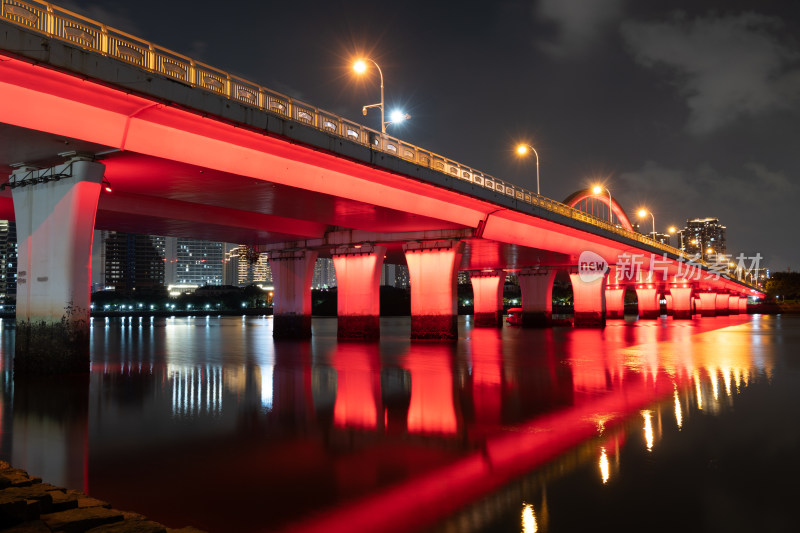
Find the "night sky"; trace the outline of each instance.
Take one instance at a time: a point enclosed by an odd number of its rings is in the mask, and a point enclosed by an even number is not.
[[[534,159],[520,160],[512,150],[517,141],[529,142],[540,153],[541,193],[557,200],[601,179],[630,214],[643,205],[654,212],[657,231],[664,232],[669,225],[684,226],[687,218],[716,217],[727,227],[728,253],[762,254],[771,270],[800,269],[800,244],[794,230],[800,189],[800,41],[800,0],[705,1],[563,0],[427,2],[413,1],[261,1],[106,0],[57,2],[63,7],[378,130],[380,114],[374,110],[363,118],[360,107],[380,101],[376,72],[357,78],[351,68],[353,57],[366,53],[380,65],[384,73],[387,111],[399,107],[413,116],[407,123],[388,126],[388,133],[504,180],[536,190]]]

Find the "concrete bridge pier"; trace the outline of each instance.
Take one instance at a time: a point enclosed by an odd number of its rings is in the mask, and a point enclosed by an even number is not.
[[[517,273],[521,293],[523,314],[522,315],[522,326],[532,328],[552,326],[552,298],[553,284],[556,274],[556,270],[542,269],[523,269]]]
[[[618,278],[618,272],[615,266],[610,266],[608,272],[607,283],[605,291],[606,307],[606,319],[624,319],[624,299],[626,290],[626,286],[621,284]]]
[[[428,340],[458,340],[457,317],[457,274],[464,246],[463,241],[453,240],[439,240],[437,241],[412,241],[402,245],[409,271],[411,294],[411,339]]]
[[[671,287],[669,290],[669,294],[671,298],[671,306],[673,319],[692,319],[692,287]]]
[[[716,316],[716,303],[717,297],[716,293],[712,292],[703,292],[699,294],[700,306],[699,310],[702,317],[711,317]]]
[[[505,272],[501,270],[470,272],[470,279],[473,290],[474,307],[475,327],[502,327],[503,311],[503,290],[505,279]]]
[[[739,304],[739,295],[730,295],[728,304],[729,314],[733,315],[737,315],[740,313]]]
[[[660,310],[659,291],[652,285],[637,285],[635,291],[636,289],[638,304],[638,313],[639,319],[658,319],[661,313]]]
[[[359,340],[376,339],[380,338],[380,281],[381,271],[387,247],[370,244],[340,247],[333,250],[332,256],[336,274],[338,299],[337,306],[338,321],[337,332],[338,338]]]
[[[739,301],[739,310],[741,314],[746,314],[748,313],[747,306],[747,297],[745,296],[740,296]]]
[[[318,252],[309,250],[270,251],[268,260],[273,276],[274,289],[273,310],[273,337],[279,339],[311,338],[311,285],[314,267]]]
[[[729,303],[729,295],[726,293],[719,293],[716,295],[715,308],[715,312],[716,316],[726,316],[730,314]]]
[[[606,280],[607,274],[590,281],[584,281],[579,273],[569,273],[572,285],[573,295],[574,318],[573,327],[594,328],[600,328],[605,327],[606,316],[605,293]]]
[[[105,166],[88,158],[75,156],[65,164],[42,170],[24,167],[13,172],[9,178],[16,219],[18,246],[18,282],[14,371],[16,375],[55,374],[89,371],[89,332],[92,235]]]

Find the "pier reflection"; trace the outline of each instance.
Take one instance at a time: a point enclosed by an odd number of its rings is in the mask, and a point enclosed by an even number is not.
[[[0,446],[3,458],[51,482],[70,486],[168,524],[191,524],[210,531],[231,530],[231,514],[219,512],[228,505],[239,508],[235,530],[286,529],[300,531],[412,531],[445,520],[445,528],[480,529],[515,502],[523,530],[548,530],[546,482],[556,473],[594,462],[600,484],[620,474],[619,449],[634,440],[649,450],[657,447],[665,426],[684,427],[698,411],[718,412],[754,380],[769,377],[773,366],[768,340],[750,332],[760,324],[745,316],[684,323],[612,323],[603,330],[462,329],[458,344],[412,343],[386,325],[381,343],[336,342],[334,324],[320,323],[311,342],[273,342],[269,318],[148,319],[117,322],[95,321],[93,328],[93,364],[90,378],[53,385],[19,384],[10,379],[7,345],[4,341]],[[234,484],[236,491],[208,490]]]

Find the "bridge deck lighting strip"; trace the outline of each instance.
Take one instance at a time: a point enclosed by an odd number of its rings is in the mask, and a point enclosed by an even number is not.
[[[0,18],[22,27],[116,59],[140,68],[225,97],[241,104],[251,106],[373,148],[380,151],[494,191],[523,203],[537,206],[551,212],[584,222],[699,264],[707,265],[682,251],[635,232],[629,231],[576,209],[419,147],[363,126],[331,113],[231,74],[50,3],[33,0],[0,0]]]

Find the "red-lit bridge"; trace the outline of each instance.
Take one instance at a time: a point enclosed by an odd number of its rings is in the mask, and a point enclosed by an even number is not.
[[[666,295],[675,318],[690,318],[698,308],[705,314],[739,312],[756,289],[725,275],[713,275],[704,264],[688,273],[680,251],[392,137],[387,136],[45,2],[1,0],[0,25],[0,164],[10,177],[0,193],[0,218],[16,219],[19,245],[17,369],[48,367],[54,348],[87,345],[91,240],[94,228],[252,244],[268,251],[275,284],[275,336],[310,335],[310,281],[317,256],[333,256],[338,284],[339,335],[363,339],[378,336],[378,287],[382,262],[408,264],[412,294],[412,338],[453,338],[457,335],[455,286],[458,270],[471,271],[477,324],[500,324],[505,273],[514,271],[520,280],[526,324],[546,324],[550,318],[552,285],[557,270],[567,271],[573,283],[575,326],[601,326],[607,316],[621,316],[625,286],[635,286],[642,317],[657,315],[661,295]],[[623,258],[639,257],[641,264],[624,279],[578,269],[582,252],[609,265],[612,276]],[[64,358],[88,370],[88,348]],[[113,185],[113,194],[101,191],[101,182]]]

